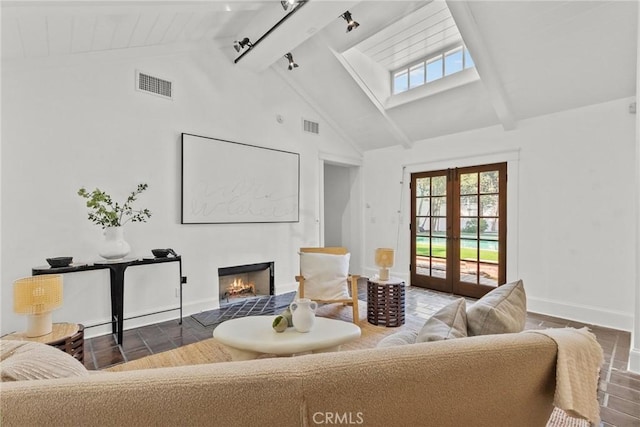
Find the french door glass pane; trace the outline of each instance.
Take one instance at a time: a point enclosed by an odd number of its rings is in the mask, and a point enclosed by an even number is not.
[[[416,272],[418,275],[427,276],[431,276],[431,266],[430,257],[427,257],[417,256],[416,265]]]
[[[469,173],[467,174],[460,174],[460,195],[477,194],[478,192],[478,173]]]
[[[431,197],[431,215],[436,216],[446,216],[447,212],[447,203],[446,196],[441,196],[437,197]]]
[[[436,258],[431,258],[431,276],[444,279],[447,275],[446,270],[446,259]]]
[[[432,218],[432,228],[431,232],[432,236],[437,237],[446,237],[446,235],[447,219],[444,217],[436,217]]]
[[[479,276],[479,283],[484,285],[493,286],[498,286],[498,265],[494,264],[480,263],[479,266],[480,273]]]
[[[478,217],[472,217],[470,218],[460,218],[460,238],[478,238]],[[485,225],[481,222],[481,226]]]
[[[463,260],[469,260],[478,261],[478,241],[473,239],[460,239],[460,258]]]
[[[439,258],[446,258],[446,239],[444,238],[432,238],[431,251],[431,253],[432,257]]]
[[[431,195],[436,196],[442,196],[446,195],[446,187],[447,181],[446,176],[437,176],[432,178]]]
[[[477,262],[462,260],[460,262],[460,280],[464,282],[478,284],[477,277],[477,270],[478,266]]]
[[[497,241],[493,240],[480,240],[480,261],[493,262],[497,263],[498,261],[499,245]]]
[[[429,256],[430,254],[430,238],[427,236],[416,236],[416,254],[419,256]]]
[[[481,225],[480,238],[487,240],[498,240],[499,236],[498,232],[499,232],[499,218],[480,218]]]
[[[489,171],[487,172],[480,172],[480,193],[499,193],[499,171]]]
[[[430,190],[431,178],[427,177],[428,178],[420,178],[416,180],[416,197],[422,197],[429,196],[430,194]]]
[[[418,226],[418,235],[424,235],[428,236],[431,228],[430,227],[431,222],[430,217],[416,217],[416,222]]]
[[[471,196],[460,196],[460,215],[464,217],[474,216],[478,216],[478,198],[475,194]]]
[[[431,202],[429,197],[424,197],[417,199],[417,204],[416,215],[419,216],[429,216],[431,211],[430,206]]]
[[[498,215],[498,195],[480,195],[480,204],[482,212],[482,216],[490,216],[494,217]]]

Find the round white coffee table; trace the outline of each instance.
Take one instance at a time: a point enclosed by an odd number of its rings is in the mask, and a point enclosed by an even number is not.
[[[297,332],[292,326],[280,333],[276,332],[271,325],[276,316],[249,316],[226,321],[217,326],[213,332],[213,337],[222,343],[228,348],[233,360],[245,360],[254,359],[262,354],[274,354],[280,356],[289,356],[299,353],[309,352],[318,353],[323,352],[338,351],[342,344],[359,338],[361,334],[360,328],[352,323],[326,318],[316,317],[312,331],[304,333]]]

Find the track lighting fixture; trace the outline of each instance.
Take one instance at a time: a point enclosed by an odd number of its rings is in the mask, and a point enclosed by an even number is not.
[[[346,32],[349,32],[356,28],[360,25],[358,22],[354,21],[349,11],[346,11],[345,13],[340,16],[344,18],[348,25],[347,26]]]
[[[292,6],[295,4],[296,0],[283,0],[280,2],[284,10],[286,11]]]
[[[238,40],[234,41],[233,47],[234,47],[237,52],[238,52],[247,46],[252,47],[254,47],[253,46],[248,37],[247,39],[246,37],[239,41]]]
[[[289,62],[288,66],[288,70],[293,70],[293,68],[296,68],[300,66],[296,63],[294,61],[291,53],[290,52],[284,55],[284,56]]]
[[[238,63],[244,56],[257,47],[260,42],[266,38],[295,13],[303,7],[310,0],[284,0],[280,2],[282,6],[287,12],[271,28],[267,29],[265,33],[256,39],[252,44],[247,37],[239,41],[234,41],[234,47],[238,53],[246,46],[249,46],[249,49],[245,49],[234,61],[234,63]],[[299,66],[291,59],[285,55],[290,61],[289,70]]]

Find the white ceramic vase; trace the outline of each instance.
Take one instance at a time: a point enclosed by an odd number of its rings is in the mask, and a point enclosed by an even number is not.
[[[122,227],[118,226],[119,227],[106,227],[104,230],[104,239],[100,245],[98,252],[100,256],[108,260],[115,260],[124,258],[130,252],[131,248],[129,244],[124,240]]]
[[[307,298],[301,298],[291,303],[290,308],[295,329],[299,332],[309,332],[313,327],[315,320],[315,311],[317,308],[317,303]]]

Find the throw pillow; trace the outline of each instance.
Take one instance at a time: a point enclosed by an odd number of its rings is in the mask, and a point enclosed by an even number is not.
[[[518,280],[498,287],[488,293],[467,310],[468,336],[508,333],[521,332],[524,328],[526,317],[526,296],[522,280]]]
[[[89,376],[89,371],[74,357],[54,347],[40,343],[24,341],[0,340],[0,369],[2,382],[9,381],[34,380],[70,377],[76,376],[80,377]]]
[[[406,331],[400,331],[387,336],[380,340],[376,346],[378,348],[390,347],[402,345],[413,344],[416,342],[417,332],[408,330]]]
[[[340,255],[317,253],[312,253],[300,252],[300,268],[301,274],[304,278],[304,297],[316,300],[324,300],[347,299],[349,298],[347,282],[349,265],[350,254]]]
[[[466,337],[467,335],[467,326],[466,303],[465,298],[460,298],[441,309],[428,319],[418,334],[416,340],[417,343],[443,340]]]

